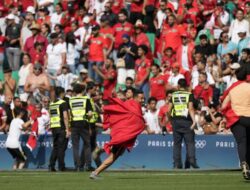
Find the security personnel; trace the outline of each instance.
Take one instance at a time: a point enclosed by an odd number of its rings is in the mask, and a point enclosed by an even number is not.
[[[97,145],[96,138],[97,140],[97,136],[96,123],[99,119],[100,121],[100,117],[96,109],[96,105],[94,99],[96,96],[97,95],[96,88],[95,84],[93,82],[89,82],[88,84],[87,82],[87,91],[86,96],[89,98],[93,112],[92,111],[92,116],[90,117],[88,123],[89,121],[90,132],[91,130],[90,141],[91,147],[92,157],[97,167],[98,167],[101,165],[100,154],[102,151]]]
[[[173,149],[174,169],[182,169],[181,147],[183,138],[186,145],[187,153],[187,159],[190,165],[194,168],[199,168],[197,164],[196,165],[195,150],[194,130],[195,124],[195,114],[193,106],[194,98],[193,94],[187,91],[187,84],[185,79],[180,79],[178,82],[178,90],[172,94],[172,98],[169,104],[169,109],[168,116],[172,123],[173,129],[173,137],[174,145]]]
[[[84,86],[80,85],[81,84],[77,84],[73,87],[73,91],[75,94],[75,96],[71,97],[69,101],[71,116],[71,134],[73,149],[73,155],[75,167],[76,171],[81,171],[85,168],[86,171],[90,171],[94,169],[91,165],[91,155],[90,134],[88,120],[92,115],[92,109],[90,101],[88,97],[87,96],[83,96]],[[83,148],[81,152],[81,156],[80,154],[79,156],[80,136],[84,144]]]
[[[56,171],[55,166],[56,161],[58,158],[58,167],[59,171],[65,171],[65,167],[64,158],[68,140],[66,139],[70,136],[69,123],[69,117],[68,113],[69,109],[67,103],[63,100],[65,93],[64,94],[64,89],[60,87],[57,87],[55,91],[56,91],[56,97],[58,97],[55,101],[51,102],[49,106],[50,120],[50,127],[52,132],[53,140],[53,149],[51,154],[49,167],[49,171]]]

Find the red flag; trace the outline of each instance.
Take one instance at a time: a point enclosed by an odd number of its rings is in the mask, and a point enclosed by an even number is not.
[[[34,107],[30,107],[31,115],[31,119],[35,122],[32,124],[31,133],[26,144],[26,145],[30,150],[31,151],[35,149],[37,145],[38,131],[38,119],[42,114],[42,113],[35,110]]]
[[[108,154],[112,151],[111,150],[112,146],[117,145],[122,146],[127,149],[130,150],[133,146],[137,136],[144,130],[145,126],[144,118],[143,118],[142,114],[141,105],[137,102],[134,100],[128,100],[124,102],[121,100],[117,98],[109,98],[110,104],[104,106],[104,123],[103,125],[104,129],[110,128],[111,130],[110,137],[111,135],[111,140],[110,142],[105,144],[104,149]]]

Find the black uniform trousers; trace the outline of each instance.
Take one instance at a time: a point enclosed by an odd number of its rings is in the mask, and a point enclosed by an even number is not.
[[[65,163],[64,161],[65,153],[67,146],[68,140],[66,137],[66,133],[65,129],[61,128],[54,128],[53,130],[52,128],[53,146],[52,152],[50,158],[50,163],[49,167],[51,168],[55,168],[56,159],[57,161],[58,159],[58,169],[60,170],[64,170],[65,168]]]
[[[86,168],[91,167],[91,150],[90,139],[89,126],[87,122],[86,121],[82,121],[79,126],[79,122],[78,121],[76,126],[73,121],[71,125],[72,126],[71,131],[71,136],[73,148],[73,156],[74,160],[75,168],[84,168],[84,164]],[[81,153],[82,154],[79,154],[80,146],[80,138],[82,139],[83,143],[83,147]]]
[[[195,135],[194,131],[190,128],[192,124],[192,121],[185,119],[173,118],[172,122],[173,130],[173,138],[174,144],[173,149],[173,153],[174,167],[178,168],[182,168],[182,158],[181,156],[182,144],[183,138],[186,146],[187,158],[187,160],[191,163],[196,163],[195,152],[195,138],[194,140]]]

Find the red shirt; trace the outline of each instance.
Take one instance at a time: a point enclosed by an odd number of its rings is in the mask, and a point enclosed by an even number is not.
[[[124,8],[124,0],[115,0],[111,8],[113,13],[116,14],[117,14],[122,10],[120,9]]]
[[[158,117],[161,117],[161,122],[165,122],[167,119],[167,113],[169,110],[168,105],[166,104],[160,108],[158,115]],[[170,122],[169,121],[166,125],[166,128],[168,132],[172,132],[172,126]]]
[[[0,53],[3,53],[5,49],[4,47],[4,43],[6,39],[4,36],[0,36]]]
[[[158,75],[160,76],[150,78],[149,82],[150,86],[150,95],[151,97],[155,97],[158,100],[165,100],[166,96],[166,88],[165,88],[167,83],[166,78],[164,75]]]
[[[121,23],[118,23],[113,26],[115,34],[114,33],[115,38],[115,42],[114,47],[115,49],[119,49],[118,48],[123,42],[122,37],[124,34],[128,34],[128,35],[132,36],[134,31],[133,29],[133,25],[131,23],[127,22],[125,22],[123,26]]]
[[[138,82],[142,81],[142,80],[145,76],[147,73],[147,69],[150,68],[151,64],[151,61],[149,59],[145,59],[143,62],[141,59],[137,59],[135,63],[136,67],[135,65],[136,69],[135,68],[136,72],[136,80],[134,81]]]
[[[170,67],[172,67],[172,66],[176,61],[176,57],[173,53],[172,57],[168,57],[164,55],[163,55],[162,59],[162,63],[160,64],[166,63],[168,63],[166,64]]]
[[[48,16],[38,18],[37,21],[37,25],[38,23],[41,27],[41,25],[46,23],[50,25],[50,19],[51,19],[49,15],[46,15]]]
[[[197,85],[193,91],[194,97],[197,98],[202,98],[204,101],[204,105],[207,106],[209,105],[209,99],[213,97],[213,91],[212,87],[209,86],[208,89],[204,89],[201,85]]]
[[[29,37],[26,41],[25,43],[24,50],[25,51],[29,53],[31,52],[29,51],[33,48],[34,48],[35,41],[36,42],[43,42],[44,44],[44,46],[43,51],[46,52],[46,49],[48,45],[48,41],[47,38],[41,35],[37,35],[37,36],[34,37],[34,36]]]
[[[106,48],[105,45],[105,41],[103,37],[101,36],[96,37],[92,36],[91,36],[89,40],[90,41],[89,50],[89,61],[102,62],[104,61],[104,56],[103,49]]]
[[[34,0],[21,0],[22,7],[22,11],[25,12],[26,12],[26,10],[29,6],[33,6],[34,8]]]
[[[131,12],[142,13],[143,9],[143,2],[140,2],[140,0],[137,0],[139,3],[132,2],[131,5],[130,10]]]
[[[114,78],[110,80],[111,79],[107,79],[103,81],[103,85],[104,89],[103,94],[103,99],[107,99],[108,97],[112,97],[112,92],[114,89],[116,85],[117,79],[117,73],[116,71],[112,69],[108,70],[105,69],[103,72],[104,75],[110,77]]]
[[[184,21],[188,19],[189,19],[193,20],[194,24],[195,25],[196,25],[198,21],[197,21],[199,18],[197,16],[199,12],[199,9],[195,7],[191,7],[193,8],[188,9],[186,14],[185,15],[183,19],[184,19]],[[184,10],[183,7],[180,7],[178,10],[178,15],[182,15]]]
[[[150,43],[148,38],[146,34],[145,33],[141,33],[135,37],[135,39],[134,43],[138,46],[142,45],[146,45],[150,50],[151,48]]]
[[[168,25],[164,25],[163,30],[163,35],[162,39],[164,40],[165,44],[165,48],[170,47],[172,47],[175,52],[180,45],[181,45],[181,34],[180,27],[176,25],[172,26],[174,27],[169,27]]]
[[[113,39],[109,38],[114,36],[114,29],[111,27],[107,27],[109,28],[102,28],[100,29],[100,33],[103,37],[105,41],[105,45],[107,48],[111,48],[110,47],[112,44],[112,40]]]
[[[46,52],[39,52],[34,48],[33,47],[30,51],[30,53],[29,53],[31,58],[31,62],[32,64],[39,63],[43,65],[44,65],[44,58],[46,54]]]

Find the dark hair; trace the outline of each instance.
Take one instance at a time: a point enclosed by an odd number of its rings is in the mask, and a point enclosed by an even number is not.
[[[14,111],[15,115],[18,116],[22,114],[25,115],[26,110],[22,108],[15,108]]]
[[[14,101],[18,99],[20,100],[20,97],[14,97],[13,100]]]
[[[129,80],[133,82],[134,81],[132,77],[126,77],[125,81]]]
[[[168,95],[173,93],[175,91],[171,90],[167,90],[166,92],[166,96],[168,96]]]
[[[58,38],[58,34],[56,33],[51,33],[50,36],[51,39]]]
[[[92,89],[96,86],[94,82],[91,81],[87,83],[87,88],[86,89],[87,91]]]
[[[118,12],[118,16],[119,14],[123,14],[127,17],[128,17],[128,13],[127,13],[126,9],[121,9],[119,13]]]
[[[146,55],[148,52],[148,47],[146,45],[142,44],[143,45],[138,46],[138,48],[141,48],[144,52]]]
[[[227,54],[232,61],[234,60],[234,55],[231,53],[227,53]]]
[[[76,44],[75,35],[71,32],[69,32],[66,36],[65,42],[66,40],[66,47],[68,51],[68,49],[69,44],[71,44],[75,45]]]
[[[79,94],[83,92],[85,87],[83,85],[79,84],[75,84],[73,87],[73,92],[76,92],[74,93]]]
[[[63,93],[65,92],[64,88],[62,87],[56,87],[55,89],[55,93],[56,97],[58,97]]]
[[[49,24],[46,23],[42,24],[47,28],[49,35],[51,32],[51,28]]]
[[[207,40],[208,38],[206,34],[201,34],[199,37],[200,40],[205,39]]]
[[[155,63],[150,66],[153,67],[153,66],[157,68],[158,69],[160,69],[160,66],[157,64]]]
[[[204,72],[200,72],[199,75],[202,75],[206,77],[207,80],[207,74]]]
[[[143,91],[139,90],[134,90],[134,97],[136,97],[140,94],[144,94]]]
[[[135,93],[135,89],[133,87],[130,87],[126,88],[125,92],[129,91],[130,89],[133,93],[134,94]]]
[[[246,80],[247,76],[247,68],[245,64],[244,66],[242,66],[238,69],[235,71],[236,78],[240,81],[242,81]]]
[[[25,56],[28,56],[29,59],[31,59],[31,57],[29,53],[23,53],[22,58]]]
[[[63,8],[62,3],[58,2],[60,3],[55,4],[61,7],[61,10]]]
[[[187,81],[186,80],[182,78],[183,79],[179,79],[178,81],[178,85],[182,88],[187,88]]]
[[[157,99],[154,97],[150,97],[148,100],[148,104],[149,104],[153,101],[157,102]]]
[[[168,47],[166,48],[165,48],[164,52],[167,51],[173,51],[173,48],[172,47]]]
[[[242,52],[246,53],[246,54],[250,55],[250,49],[248,48],[244,48],[243,50],[242,48]],[[249,3],[250,3],[250,2],[249,1]]]

